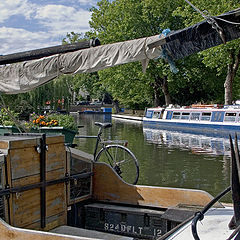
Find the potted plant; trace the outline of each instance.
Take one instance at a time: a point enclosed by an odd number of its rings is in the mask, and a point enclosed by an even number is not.
[[[30,122],[27,123],[29,129],[30,127],[32,132],[37,132],[49,134],[54,135],[59,134],[63,134],[65,137],[65,142],[68,143],[72,143],[75,136],[77,132],[78,128],[73,116],[69,115],[59,114],[53,113],[55,114],[39,115],[34,113],[30,115]]]
[[[19,133],[19,127],[16,126],[18,122],[18,114],[8,108],[1,108],[0,113],[0,135],[4,135],[6,133]]]

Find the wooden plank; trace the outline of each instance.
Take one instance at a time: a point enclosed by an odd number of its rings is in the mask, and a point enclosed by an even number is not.
[[[59,143],[55,144],[52,144],[48,146],[48,149],[46,153],[46,170],[49,171],[56,169],[65,169],[65,162],[66,157],[65,146],[62,144],[64,143]]]
[[[28,148],[13,149],[9,150],[10,160],[11,161],[12,179],[16,179],[25,177],[35,175],[40,173],[40,156],[36,149],[32,147],[26,147]],[[65,163],[65,147],[60,142],[59,144],[55,144],[49,145],[48,150],[46,156],[46,164],[47,168],[46,169],[47,171],[51,171],[55,169],[64,169]]]
[[[0,143],[0,149],[17,149],[21,148],[32,147],[36,146],[40,144],[40,136],[34,135],[11,135],[9,136],[1,136]],[[64,136],[62,135],[58,135],[60,136],[47,136],[46,140],[46,144],[50,145],[51,144],[62,143],[64,146]]]
[[[62,143],[63,146],[64,144],[64,135],[55,136],[47,135],[46,142],[47,145],[53,144]]]
[[[92,237],[91,239],[89,238],[72,236],[68,236],[60,234],[49,233],[47,232],[37,231],[20,228],[13,227],[4,222],[1,218],[0,220],[0,233],[1,239],[8,240],[24,240],[28,239],[41,240],[74,240],[72,239],[79,240],[92,240]]]
[[[14,218],[12,222],[13,226],[23,227],[31,224],[40,220],[40,189],[35,189],[27,191],[22,192],[19,194],[14,194],[12,198],[13,203],[13,212]],[[66,211],[66,205],[65,188],[64,183],[48,186],[46,192],[46,217],[53,216]],[[65,216],[66,218],[66,213]]]
[[[25,138],[18,136],[9,136],[9,144],[8,148],[11,149],[15,149],[28,148],[38,146],[40,143],[40,137],[33,137],[35,138],[28,136],[30,137],[23,137]],[[2,141],[2,136],[1,139]]]
[[[45,226],[44,231],[48,231],[53,229],[59,226],[62,226],[67,224],[66,214],[65,212],[61,212],[61,213],[46,218],[46,228]],[[41,222],[40,220],[38,221],[26,226],[24,226],[24,228],[29,229],[40,230],[44,230],[41,227]]]
[[[0,149],[8,149],[9,147],[9,142],[7,141],[8,142],[4,141],[0,141]]]
[[[40,176],[41,175],[37,174],[36,175],[25,177],[17,179],[13,179],[12,182],[12,187],[15,187],[24,186],[40,182]],[[58,170],[48,171],[46,174],[46,181],[49,181],[58,179],[63,178],[65,177],[65,173],[64,169],[56,169]]]
[[[183,189],[177,188],[157,187],[136,185],[132,185],[125,182],[115,173],[109,165],[102,163],[94,163],[93,188],[93,198],[97,200],[104,201],[109,201],[119,203],[134,204],[148,206],[160,207],[164,208],[175,207],[179,205],[192,206],[198,206],[202,207],[209,203],[213,198],[210,194],[204,191],[199,190]],[[215,204],[215,206],[221,207],[221,204]]]
[[[9,153],[11,165],[12,179],[16,179],[33,175],[38,174],[39,174],[40,170],[40,156],[38,152],[32,147],[25,147],[27,148],[13,149],[9,150]]]
[[[93,162],[93,155],[74,148],[68,148],[66,149],[70,154],[71,152],[72,157],[73,157],[80,160],[85,161],[90,163]]]

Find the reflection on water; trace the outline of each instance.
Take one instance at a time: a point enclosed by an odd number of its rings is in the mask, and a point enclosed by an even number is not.
[[[144,138],[145,136],[146,141],[156,144],[163,145],[167,147],[172,148],[189,149],[193,153],[197,154],[220,155],[224,155],[229,156],[231,155],[230,148],[230,143],[228,138],[224,137],[211,137],[204,135],[200,134],[196,134],[184,133],[176,131],[161,130],[159,129],[143,128]]]
[[[76,120],[79,125],[84,125],[85,127],[79,129],[79,135],[97,135],[98,127],[94,125],[94,121],[107,122],[112,121],[113,127],[105,130],[104,135],[104,139],[123,139],[129,141],[128,147],[136,156],[139,162],[140,168],[140,176],[138,184],[160,186],[199,189],[207,191],[212,195],[216,195],[224,189],[230,184],[230,168],[229,147],[227,138],[221,139],[215,137],[206,136],[202,135],[196,136],[189,134],[180,134],[176,132],[143,129],[142,123],[132,121],[128,121],[117,119],[110,119],[111,115],[93,114],[81,114],[76,116]],[[78,148],[89,153],[93,153],[95,144],[95,139],[77,139]],[[229,195],[224,200],[229,202],[232,196]]]

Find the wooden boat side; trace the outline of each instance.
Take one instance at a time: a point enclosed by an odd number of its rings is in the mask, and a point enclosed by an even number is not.
[[[24,240],[28,239],[41,240],[74,240],[72,239],[81,240],[92,240],[95,238],[89,238],[73,236],[68,236],[60,234],[51,233],[47,232],[39,231],[13,227],[8,224],[1,219],[0,220],[0,239],[9,240]]]
[[[107,164],[103,163],[94,163],[93,172],[94,172],[93,179],[93,196],[96,200],[113,202],[118,203],[132,204],[149,206],[154,207],[160,207],[165,208],[181,206],[200,206],[200,207],[204,206],[214,198],[208,193],[200,190],[184,189],[177,188],[157,187],[150,186],[132,185],[125,182],[114,172],[112,170]],[[214,206],[221,207],[221,203]]]

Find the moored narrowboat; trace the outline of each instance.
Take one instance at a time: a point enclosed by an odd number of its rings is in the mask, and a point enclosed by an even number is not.
[[[155,108],[148,108],[143,119],[144,126],[156,128],[176,130],[182,129],[201,132],[206,131],[240,131],[240,105],[221,106],[219,105],[193,105],[189,107],[178,107],[170,106],[166,108],[159,107]]]

